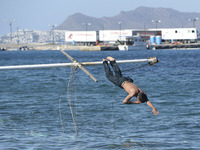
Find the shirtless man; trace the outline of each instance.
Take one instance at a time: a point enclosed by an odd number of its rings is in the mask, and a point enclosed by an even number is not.
[[[148,106],[152,108],[152,112],[155,115],[159,114],[159,113],[154,106],[148,99],[146,93],[141,90],[138,86],[134,84],[132,79],[129,77],[123,77],[120,69],[115,61],[115,59],[111,57],[107,57],[107,59],[103,59],[103,63],[106,74],[106,76],[108,79],[109,80],[117,86],[124,89],[128,94],[128,95],[123,101],[124,104],[140,104],[146,102]],[[112,66],[115,73],[115,75],[113,75],[112,71],[111,71],[109,66],[108,65],[108,59],[110,62],[111,66]],[[137,99],[137,101],[130,101],[131,98],[135,96]]]

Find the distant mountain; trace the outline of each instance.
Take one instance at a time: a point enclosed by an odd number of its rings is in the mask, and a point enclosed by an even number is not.
[[[121,29],[144,29],[155,28],[156,26],[155,22],[152,22],[152,20],[161,20],[161,22],[157,24],[158,28],[176,28],[189,27],[193,27],[193,21],[188,22],[188,19],[192,19],[199,18],[196,22],[196,28],[200,28],[200,13],[196,13],[180,12],[176,10],[168,8],[156,8],[144,7],[140,7],[136,9],[131,11],[123,11],[118,14],[118,15],[111,17],[107,17],[97,18],[84,15],[85,14],[78,13],[68,16],[66,20],[55,29],[62,30],[75,30],[73,31],[82,30],[86,30],[86,27],[82,24],[85,23],[92,23],[90,24],[92,25],[88,26],[88,30],[102,30],[103,28],[106,30],[112,30],[119,29],[119,25],[118,22],[122,22],[121,27]]]

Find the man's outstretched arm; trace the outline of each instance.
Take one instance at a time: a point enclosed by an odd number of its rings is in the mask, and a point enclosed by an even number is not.
[[[154,105],[149,101],[147,101],[147,105],[153,109],[152,112],[153,113],[155,113],[153,114],[157,116],[159,113],[156,109]]]

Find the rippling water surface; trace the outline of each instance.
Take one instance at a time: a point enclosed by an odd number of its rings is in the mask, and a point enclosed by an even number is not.
[[[150,100],[156,107],[160,114],[156,117],[151,113],[151,109],[146,104],[136,105],[126,105],[122,103],[127,94],[121,89],[112,85],[112,83],[107,80],[102,66],[89,66],[85,67],[100,81],[96,83],[92,80],[80,70],[77,71],[72,83],[70,99],[77,118],[78,134],[75,134],[75,129],[70,110],[67,97],[67,87],[72,68],[42,69],[6,71],[0,71],[0,149],[105,149],[171,149],[200,149],[200,91],[200,50],[157,50],[155,51],[132,51],[124,52],[116,51],[94,52],[66,51],[73,57],[81,62],[88,61],[100,61],[110,55],[119,60],[128,59],[141,59],[150,56],[155,56],[161,61],[153,66],[134,69],[123,73],[124,75],[129,76],[134,79],[134,83],[146,92]],[[59,63],[71,62],[60,51],[14,51],[12,52],[0,52],[0,66],[13,65]],[[121,69],[124,70],[140,66],[142,64],[120,64]],[[61,125],[60,113],[62,116],[63,129]]]

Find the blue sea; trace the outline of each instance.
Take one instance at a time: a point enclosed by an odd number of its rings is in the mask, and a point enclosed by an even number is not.
[[[147,93],[149,99],[159,112],[158,117],[151,113],[152,109],[145,103],[139,105],[135,104],[129,105],[121,103],[128,94],[122,89],[115,86],[106,78],[103,66],[84,66],[99,82],[96,83],[79,68],[74,74],[73,68],[62,68],[44,69],[24,70],[0,71],[0,150],[14,149],[41,150],[77,150],[114,149],[127,150],[131,149],[138,150],[162,150],[185,149],[196,150],[200,149],[200,50],[146,50],[142,51],[98,51],[93,52],[79,51],[65,51],[80,62],[85,62],[100,61],[108,56],[112,56],[118,60],[141,59],[154,56],[161,61],[153,66],[141,66],[145,64],[119,64],[121,70],[133,69],[122,73],[132,78],[135,84]],[[6,52],[0,52],[0,66],[17,65],[37,64],[60,63],[67,63],[72,62],[59,51],[8,51]]]

